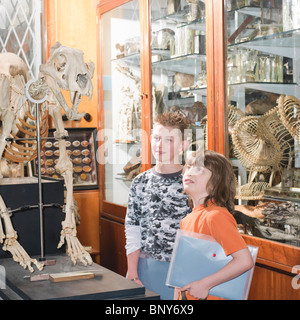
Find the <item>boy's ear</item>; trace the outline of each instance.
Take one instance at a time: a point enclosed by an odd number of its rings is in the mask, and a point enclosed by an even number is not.
[[[190,144],[188,140],[183,140],[182,143],[182,151],[188,150],[186,149],[188,148]]]

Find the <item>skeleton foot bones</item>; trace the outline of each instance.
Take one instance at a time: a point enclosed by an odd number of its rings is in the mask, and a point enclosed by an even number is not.
[[[66,239],[67,245],[67,252],[71,259],[74,264],[76,264],[76,260],[78,260],[82,262],[85,266],[88,264],[92,264],[92,260],[90,255],[83,247],[76,236],[77,233],[76,228],[70,228],[66,227],[68,228],[63,228],[61,232],[60,241],[58,245],[58,249],[59,248],[64,244]]]
[[[74,206],[68,207],[70,206],[65,206],[66,219],[62,223],[62,228],[60,236],[60,241],[57,248],[61,248],[66,240],[66,248],[67,252],[70,257],[73,264],[76,264],[77,259],[85,265],[93,263],[92,259],[90,255],[84,248],[79,241],[77,237],[76,223],[75,222]],[[72,196],[71,202],[73,203],[74,200]],[[68,194],[68,189],[67,192]]]
[[[8,251],[12,254],[13,260],[21,265],[25,270],[27,267],[30,272],[34,272],[34,270],[32,266],[34,264],[40,272],[41,270],[42,272],[44,264],[39,263],[36,259],[32,259],[23,248],[16,239],[17,237],[17,233],[14,238],[7,238],[4,243],[3,248],[4,251]]]
[[[4,234],[2,226],[1,219],[0,220],[0,243],[3,244],[3,250],[8,251],[12,254],[13,260],[21,265],[24,269],[28,268],[30,272],[33,272],[34,270],[31,265],[33,264],[41,271],[43,268],[43,264],[41,264],[35,259],[31,259],[27,253],[19,243],[17,240],[17,232],[13,228],[11,223],[9,210],[6,208],[3,200],[0,195],[0,217],[4,220],[6,228],[6,235]]]

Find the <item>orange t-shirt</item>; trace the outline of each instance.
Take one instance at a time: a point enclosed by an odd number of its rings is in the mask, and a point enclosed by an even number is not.
[[[226,255],[229,255],[237,251],[248,247],[238,231],[236,222],[233,216],[226,208],[217,206],[217,205],[208,202],[208,206],[201,205],[197,207],[181,221],[180,229],[184,230],[203,234],[211,236],[222,246]]]
[[[222,246],[226,255],[229,255],[233,253],[242,249],[247,248],[247,245],[237,229],[237,225],[235,220],[233,216],[226,208],[217,206],[209,201],[207,208],[202,205],[197,207],[181,221],[180,229],[184,230],[203,234],[211,236]],[[187,293],[187,299],[192,299],[194,298]]]

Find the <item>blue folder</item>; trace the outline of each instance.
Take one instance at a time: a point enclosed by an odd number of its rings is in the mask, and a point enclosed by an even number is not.
[[[203,278],[215,273],[232,260],[232,256],[226,256],[222,246],[218,243],[212,237],[201,234],[179,230],[176,237],[173,253],[166,281],[166,285],[179,288],[189,283]],[[248,271],[233,279],[216,286],[211,289],[209,294],[215,296],[231,300],[247,300],[254,268],[254,267]],[[258,248],[253,246],[248,246],[250,252],[253,258],[255,264]]]

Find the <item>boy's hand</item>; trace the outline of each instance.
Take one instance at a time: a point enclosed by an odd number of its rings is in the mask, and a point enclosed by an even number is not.
[[[143,286],[143,283],[138,279],[139,280],[134,280],[134,282],[142,286]]]
[[[143,286],[143,284],[140,280],[137,274],[138,273],[135,273],[131,274],[128,270],[128,272],[127,276],[130,281],[131,279],[131,281]]]
[[[197,299],[204,300],[208,297],[209,293],[209,289],[204,283],[202,280],[198,280],[190,283],[180,288],[180,291],[188,291],[188,293]]]

